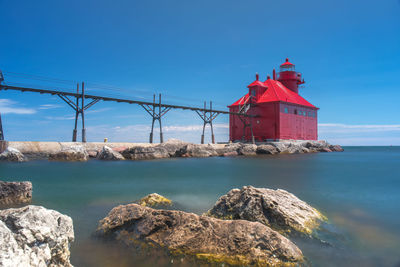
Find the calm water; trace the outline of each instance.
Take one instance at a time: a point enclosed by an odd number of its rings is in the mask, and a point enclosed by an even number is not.
[[[312,266],[400,266],[400,147],[347,147],[344,153],[326,153],[295,155],[285,155],[245,158],[172,159],[156,161],[141,161],[107,162],[92,161],[84,163],[35,161],[20,164],[10,163],[0,163],[0,179],[5,180],[29,180],[33,182],[33,204],[57,210],[72,217],[74,222],[76,240],[71,249],[72,253],[71,260],[75,266],[168,266],[185,265],[185,261],[171,264],[170,259],[160,256],[136,254],[129,250],[114,245],[100,244],[91,237],[99,219],[104,218],[111,208],[119,204],[131,202],[153,192],[159,193],[173,200],[181,209],[199,214],[209,209],[221,195],[233,188],[248,185],[259,187],[277,188],[286,189],[317,208],[329,218],[329,224],[324,227],[328,230],[319,234],[326,243],[315,240],[293,239],[305,255]]]

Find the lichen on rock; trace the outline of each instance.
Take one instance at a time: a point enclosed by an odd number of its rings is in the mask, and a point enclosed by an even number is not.
[[[138,201],[138,205],[139,204],[142,206],[152,207],[157,206],[168,206],[172,205],[172,201],[169,199],[163,196],[156,193],[152,193],[144,197]]]

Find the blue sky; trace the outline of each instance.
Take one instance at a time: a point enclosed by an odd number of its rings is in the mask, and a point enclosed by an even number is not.
[[[76,0],[62,1],[0,0],[1,41],[0,46],[0,67],[9,83],[22,83],[38,87],[55,87],[73,90],[76,82],[86,81],[88,92],[150,100],[153,93],[163,93],[165,102],[201,106],[203,101],[213,100],[216,108],[223,109],[243,95],[257,72],[264,78],[288,56],[307,81],[299,93],[319,108],[319,137],[334,143],[349,145],[400,145],[399,101],[400,97],[400,0],[368,1],[206,1],[134,1]],[[28,93],[0,91],[0,106],[6,138],[10,140],[36,140],[69,141],[72,135],[73,113],[67,105],[55,97]],[[112,141],[147,141],[151,119],[140,106],[99,102],[87,114],[88,141],[100,141],[107,137]],[[195,113],[188,111],[171,111],[163,121],[166,139],[176,138],[199,142],[202,122]],[[219,116],[215,122],[218,142],[228,140],[228,116]],[[43,80],[35,76],[63,79],[63,81]]]

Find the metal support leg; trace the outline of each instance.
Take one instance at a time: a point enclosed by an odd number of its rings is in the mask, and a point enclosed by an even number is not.
[[[203,129],[201,137],[201,144],[204,144],[204,136],[206,124],[205,120],[203,124]]]
[[[0,141],[4,141],[4,134],[3,130],[1,116],[1,112],[0,115]]]
[[[161,116],[159,119],[160,134],[160,143],[163,143],[163,134],[162,129]]]
[[[84,112],[85,108],[84,103],[84,82],[82,82],[82,90],[81,107],[82,124],[82,142],[85,143],[86,143],[86,134],[85,123]]]
[[[151,130],[150,134],[149,143],[153,143],[153,136],[154,124],[155,120],[153,116]]]
[[[213,129],[213,125],[211,120],[210,125],[211,129],[211,133],[212,143],[215,144],[215,139]]]

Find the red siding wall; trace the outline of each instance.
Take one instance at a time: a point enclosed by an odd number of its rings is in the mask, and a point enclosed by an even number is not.
[[[253,131],[256,141],[263,141],[267,139],[271,140],[284,139],[309,140],[317,140],[317,110],[309,108],[293,105],[287,103],[273,102],[268,103],[260,103],[255,106],[250,108],[248,114],[257,115],[257,117],[252,119],[253,121]],[[233,141],[242,139],[243,133],[243,122],[235,115],[230,115],[230,140]],[[245,140],[251,141],[251,133],[249,128],[246,128]],[[230,107],[231,112],[238,112],[238,106]]]
[[[280,106],[280,139],[285,139],[308,140],[318,140],[317,127],[317,110],[305,107],[281,103]],[[287,113],[284,112],[286,108]]]

